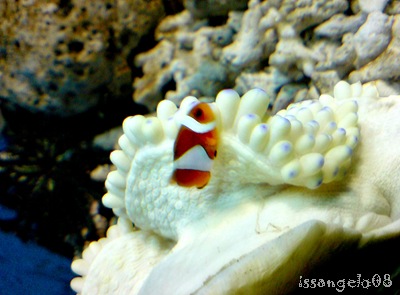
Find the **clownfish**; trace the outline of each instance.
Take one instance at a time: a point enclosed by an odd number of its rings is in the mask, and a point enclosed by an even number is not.
[[[217,147],[218,139],[216,117],[213,111],[208,103],[198,102],[197,101],[186,116],[181,117],[180,122],[182,125],[179,130],[174,146],[174,168],[173,179],[179,186],[190,187],[195,186],[202,189],[209,181],[211,176],[211,170],[213,161],[217,154]]]

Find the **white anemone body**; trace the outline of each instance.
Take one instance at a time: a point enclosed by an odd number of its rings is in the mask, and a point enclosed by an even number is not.
[[[213,162],[210,182],[203,189],[182,187],[171,181],[174,169],[173,145],[181,124],[196,98],[186,97],[178,110],[172,102],[164,101],[159,104],[156,118],[138,116],[127,118],[124,123],[124,134],[119,141],[122,150],[113,152],[111,159],[118,171],[111,172],[106,181],[107,192],[102,201],[120,217],[119,224],[111,228],[108,238],[88,252],[87,256],[73,264],[73,269],[84,277],[73,280],[73,289],[89,294],[92,288],[108,290],[102,281],[112,278],[118,281],[115,289],[145,294],[229,293],[233,290],[254,290],[258,285],[261,293],[290,290],[280,288],[292,280],[304,263],[316,262],[328,252],[343,243],[347,245],[360,245],[374,238],[385,237],[398,233],[400,209],[398,191],[400,186],[393,178],[400,173],[396,168],[394,142],[400,143],[395,135],[400,123],[392,124],[400,105],[392,98],[380,99],[374,87],[341,82],[335,87],[333,96],[323,95],[316,101],[305,101],[294,104],[272,116],[267,115],[269,100],[263,90],[253,89],[241,97],[231,89],[219,93],[212,108],[217,118],[216,124],[219,132],[217,155]],[[135,261],[135,266],[123,260],[122,242],[136,248],[137,254],[130,252],[128,261]],[[385,148],[385,155],[379,155],[379,146],[384,139],[392,143]],[[107,256],[111,252],[114,260],[123,265],[116,269]],[[381,128],[370,126],[376,117],[383,121]],[[129,280],[139,264],[143,269],[142,273]],[[287,260],[295,254],[298,259],[294,263]],[[131,221],[139,231],[131,231]],[[374,171],[383,174],[373,179]],[[306,252],[314,250],[314,256]],[[197,125],[189,120],[188,124]]]

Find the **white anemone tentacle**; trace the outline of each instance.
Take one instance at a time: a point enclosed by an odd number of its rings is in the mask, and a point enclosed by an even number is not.
[[[111,173],[106,181],[107,193],[103,200],[105,205],[118,210],[125,209],[129,217],[138,228],[151,230],[163,236],[177,240],[180,232],[190,222],[205,215],[213,205],[214,200],[207,201],[206,195],[214,195],[216,190],[221,190],[222,183],[261,184],[277,185],[288,184],[313,188],[342,177],[349,167],[352,153],[358,141],[359,135],[357,124],[357,101],[348,99],[342,100],[326,95],[318,101],[306,101],[293,104],[271,117],[266,114],[269,103],[266,93],[260,89],[255,89],[246,93],[239,101],[236,93],[231,90],[220,91],[213,108],[223,123],[220,129],[218,156],[215,161],[210,184],[201,190],[180,187],[170,181],[173,170],[173,144],[180,124],[185,123],[195,126],[197,122],[186,115],[190,106],[198,100],[192,97],[184,99],[179,111],[166,101],[158,106],[159,117],[149,118],[137,116],[126,119],[123,125],[125,134],[130,141],[130,145],[112,153],[111,160],[117,166],[117,171]],[[132,159],[124,149],[137,151]],[[167,127],[171,129],[168,137],[166,133]],[[233,204],[238,201],[233,199],[228,202]],[[149,180],[157,185],[148,185]],[[236,118],[228,124],[229,118]]]

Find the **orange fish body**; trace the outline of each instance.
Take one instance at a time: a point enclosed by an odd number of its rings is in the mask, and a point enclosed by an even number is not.
[[[201,102],[194,105],[183,122],[176,139],[174,146],[174,160],[175,168],[173,178],[179,186],[190,187],[195,186],[198,188],[202,188],[210,181],[212,162],[216,155],[217,151],[218,136],[217,132],[215,115],[208,103]]]

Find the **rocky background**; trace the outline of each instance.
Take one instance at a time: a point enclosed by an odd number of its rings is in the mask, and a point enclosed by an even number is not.
[[[263,88],[272,98],[271,109],[272,114],[294,101],[319,97],[320,93],[330,91],[339,80],[368,82],[375,81],[381,95],[400,94],[400,1],[391,0],[234,0],[125,0],[121,1],[39,0],[0,0],[0,131],[0,230],[17,236],[25,242],[36,243],[70,260],[90,241],[100,238],[113,220],[112,212],[101,205],[101,198],[104,193],[103,182],[109,169],[108,154],[114,146],[123,119],[129,115],[152,112],[159,101],[165,98],[177,103],[189,94],[211,100],[222,88],[233,88],[241,94],[254,87]],[[22,248],[21,243],[8,242],[6,235],[0,242]],[[359,263],[363,262],[365,254],[361,254]],[[392,269],[400,264],[397,259]]]

